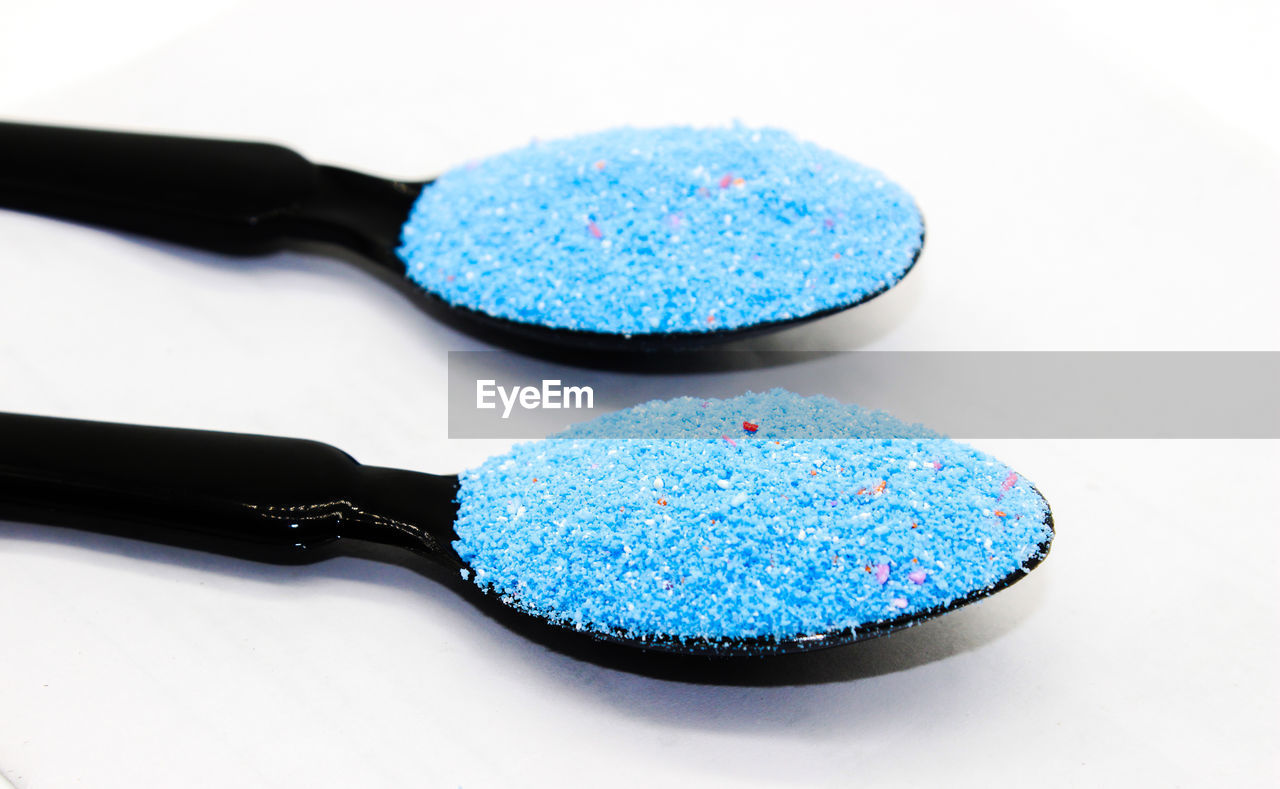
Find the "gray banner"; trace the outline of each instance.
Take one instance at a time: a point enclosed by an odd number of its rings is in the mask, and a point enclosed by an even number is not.
[[[1280,352],[719,352],[714,356],[717,372],[654,374],[654,358],[649,359],[643,372],[602,371],[565,366],[501,351],[450,352],[449,357],[449,438],[543,438],[572,424],[649,400],[686,396],[721,398],[779,387],[804,395],[822,394],[846,403],[884,410],[904,421],[919,423],[955,438],[1280,438]]]

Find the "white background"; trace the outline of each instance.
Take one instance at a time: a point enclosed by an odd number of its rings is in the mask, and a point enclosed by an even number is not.
[[[63,787],[666,785],[1274,785],[1280,776],[1275,486],[1280,454],[1276,441],[1023,441],[977,441],[1037,482],[1053,505],[1060,533],[1049,561],[1028,579],[989,601],[901,635],[833,654],[801,684],[735,688],[651,679],[569,659],[509,633],[430,581],[398,568],[346,559],[304,568],[276,568],[23,524],[0,523],[0,771],[20,788]],[[882,169],[916,195],[930,226],[922,263],[898,288],[863,308],[749,345],[766,348],[1278,350],[1280,175],[1276,3],[847,3],[319,3],[135,0],[107,3],[0,0],[0,118],[278,140],[321,162],[416,178],[529,141],[618,126],[731,121],[777,125]],[[452,473],[504,448],[502,442],[448,441],[443,410],[446,351],[484,346],[437,324],[389,287],[339,261],[291,252],[247,262],[0,211],[0,410],[300,436],[331,442],[370,464]]]

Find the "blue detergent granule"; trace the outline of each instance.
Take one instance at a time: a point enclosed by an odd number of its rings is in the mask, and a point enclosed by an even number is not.
[[[472,569],[463,575],[526,611],[578,629],[636,639],[786,639],[866,627],[942,606],[990,588],[1042,558],[1052,534],[1045,502],[1028,481],[986,454],[890,416],[833,401],[776,390],[724,400],[682,399],[646,403],[568,430],[549,440],[523,444],[461,476],[455,548]]]
[[[525,147],[444,174],[423,191],[402,231],[401,256],[411,280],[450,303],[521,323],[610,334],[691,333],[724,330],[796,318],[855,304],[895,284],[913,264],[923,241],[923,221],[910,195],[878,172],[778,129],[722,128],[619,129]]]

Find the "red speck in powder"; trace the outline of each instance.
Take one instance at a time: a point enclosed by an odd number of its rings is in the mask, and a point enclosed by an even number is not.
[[[597,239],[603,238],[603,233],[599,227],[593,220],[588,223],[588,229],[592,236]]]
[[[720,188],[727,189],[733,182],[733,178],[732,174],[726,174],[720,179],[719,184]]]
[[[751,433],[755,433],[759,429],[759,425],[745,421],[742,424],[743,429],[747,432]]]

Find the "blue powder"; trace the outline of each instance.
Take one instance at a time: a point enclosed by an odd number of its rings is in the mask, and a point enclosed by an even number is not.
[[[451,303],[521,323],[613,334],[700,333],[792,319],[855,304],[895,284],[913,264],[923,241],[923,220],[909,195],[878,172],[777,129],[725,128],[620,129],[526,147],[445,174],[422,193],[403,228],[400,255],[412,280]]]
[[[568,430],[554,439],[524,444],[461,476],[455,548],[473,570],[475,583],[496,592],[512,605],[578,629],[642,640],[662,635],[683,639],[787,639],[869,626],[942,606],[991,587],[1042,558],[1051,538],[1047,505],[1029,482],[984,453],[878,412],[778,390],[723,400],[681,399],[640,405]]]

